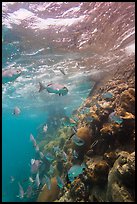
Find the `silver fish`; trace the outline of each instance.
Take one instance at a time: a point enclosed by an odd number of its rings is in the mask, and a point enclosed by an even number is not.
[[[15,115],[19,115],[21,112],[20,108],[16,106],[14,109],[13,114]]]
[[[39,149],[38,145],[36,145],[35,150],[37,153],[39,150]]]
[[[39,152],[40,158],[43,159],[44,158],[44,154],[41,152]]]
[[[33,174],[38,172],[40,164],[40,160],[31,159],[31,173]]]
[[[62,160],[66,162],[67,162],[68,156],[67,155],[63,150],[62,156]]]
[[[10,183],[12,183],[16,180],[15,179],[12,175],[10,178]]]
[[[20,195],[16,196],[22,199],[24,198],[24,192],[23,188],[19,182],[18,181],[19,189],[19,194]]]
[[[2,77],[12,77],[14,75],[22,73],[21,72],[21,70],[20,69],[14,70],[6,69],[8,70],[2,70]]]
[[[37,144],[35,139],[34,138],[34,137],[31,133],[30,135],[30,141],[32,142],[34,147],[36,147]]]
[[[47,124],[43,126],[43,132],[46,133],[48,128]]]
[[[34,179],[33,181],[32,177],[29,177],[29,179],[30,183],[34,183]]]
[[[31,159],[31,164],[32,166],[35,162],[35,159]]]
[[[36,176],[35,182],[37,187],[38,188],[40,184],[39,173],[39,171]]]
[[[49,190],[51,189],[51,181],[50,177],[49,177],[45,175],[44,174],[45,180],[46,185]]]
[[[73,156],[76,160],[77,159],[79,155],[78,154],[75,149],[73,152]]]
[[[18,70],[13,69],[15,70],[8,69],[6,70],[2,70],[2,82],[3,84],[14,81],[21,75],[21,70],[17,69]]]

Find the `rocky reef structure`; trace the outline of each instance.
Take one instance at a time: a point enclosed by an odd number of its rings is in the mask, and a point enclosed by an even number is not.
[[[135,152],[134,152],[130,154],[127,152],[120,152],[118,159],[115,162],[112,169],[110,171],[108,177],[108,183],[106,196],[106,200],[107,200],[110,202],[134,202],[135,198],[134,190],[135,184]]]
[[[113,74],[111,79],[107,80],[103,85],[98,85],[96,90],[87,99],[75,114],[75,117],[79,118],[77,126],[77,136],[81,135],[80,132],[82,132],[84,128],[90,131],[85,132],[89,140],[87,151],[83,152],[83,160],[86,164],[86,168],[81,175],[79,175],[73,182],[66,184],[66,193],[58,200],[65,202],[69,201],[78,202],[134,202],[135,198],[135,184],[134,180],[135,176],[135,111],[135,104],[134,71],[134,63],[127,63],[127,69],[126,76],[123,80],[123,76],[125,69],[120,73],[119,69]],[[79,112],[86,107],[90,108],[86,114]],[[89,132],[93,134],[88,137]],[[74,160],[71,158],[70,163]],[[127,70],[129,66],[131,70]],[[85,120],[90,117],[90,120]],[[80,147],[77,147],[77,152],[78,150]]]
[[[64,184],[63,188],[59,190],[58,196],[53,197],[52,201],[57,202],[134,202],[135,198],[135,184],[134,180],[135,176],[135,99],[134,76],[134,63],[130,64],[131,68],[124,81],[121,74],[121,79],[117,79],[117,72],[112,74],[112,78],[108,80],[103,84],[101,86],[98,84],[97,88],[92,95],[87,98],[80,107],[71,117],[75,118],[76,124],[75,128],[71,127],[62,127],[58,132],[57,140],[45,145],[45,149],[52,150],[54,145],[58,145],[67,156],[64,162],[60,153],[58,156],[58,161],[53,162],[54,169],[59,166],[56,174],[60,174],[64,180]],[[80,173],[74,172],[77,176],[73,180],[69,180],[68,172],[71,167],[81,166],[84,161],[85,166]],[[43,190],[43,195],[46,196],[47,192]],[[51,200],[48,197],[43,200]],[[79,171],[76,167],[74,171]],[[72,137],[76,136],[76,138]]]

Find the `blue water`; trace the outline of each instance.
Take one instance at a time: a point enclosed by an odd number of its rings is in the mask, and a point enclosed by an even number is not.
[[[30,176],[30,166],[29,166],[31,158],[35,158],[35,150],[34,150],[30,141],[30,133],[32,133],[36,138],[37,132],[36,127],[37,127],[42,123],[46,121],[46,115],[38,115],[38,113],[37,112],[37,117],[33,118],[29,117],[28,113],[24,111],[21,115],[17,116],[12,115],[10,111],[6,110],[3,109],[2,114],[2,191],[3,195],[2,200],[4,202],[6,201],[11,202],[16,201],[20,201],[21,200],[15,196],[19,194],[18,182],[21,181]],[[15,178],[15,182],[11,183],[10,182],[10,176],[12,176]],[[34,115],[34,110],[33,113]]]

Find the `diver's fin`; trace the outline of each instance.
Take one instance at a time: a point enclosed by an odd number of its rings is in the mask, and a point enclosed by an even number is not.
[[[60,92],[59,95],[60,96],[61,96]]]
[[[39,81],[40,89],[39,87],[39,92],[43,91],[43,90],[47,88],[40,82]]]

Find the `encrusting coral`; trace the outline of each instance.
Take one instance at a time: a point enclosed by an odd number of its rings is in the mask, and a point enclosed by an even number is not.
[[[73,147],[78,153],[78,154],[82,156],[89,150],[92,140],[91,130],[87,127],[85,126],[86,127],[82,127],[78,129],[77,128],[77,133],[76,133],[78,138],[82,139],[84,142],[85,143],[81,146],[79,146],[74,143],[73,142]]]

